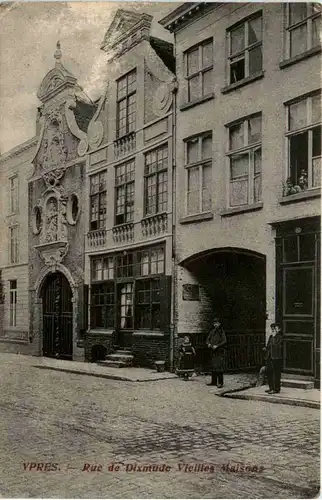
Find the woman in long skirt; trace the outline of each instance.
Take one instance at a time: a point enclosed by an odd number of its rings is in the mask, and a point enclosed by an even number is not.
[[[194,359],[196,354],[193,346],[192,345],[188,336],[185,336],[182,344],[179,349],[179,368],[177,369],[177,373],[179,376],[183,376],[184,380],[188,380],[190,376],[194,373]]]

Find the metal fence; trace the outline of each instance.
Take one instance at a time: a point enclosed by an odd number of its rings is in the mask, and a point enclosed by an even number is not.
[[[246,330],[240,331],[234,330],[226,331],[227,342],[225,350],[225,371],[242,371],[258,369],[263,363],[263,348],[265,345],[265,332],[256,330]],[[196,358],[195,362],[196,370],[200,372],[210,372],[211,351],[206,347],[206,340],[209,333],[191,333],[190,331],[189,336],[196,351]],[[180,334],[181,339],[185,334]]]

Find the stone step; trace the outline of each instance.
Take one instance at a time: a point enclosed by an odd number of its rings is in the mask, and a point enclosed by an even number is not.
[[[128,350],[125,350],[119,349],[115,351],[114,354],[128,355],[132,355],[132,351]]]
[[[282,387],[286,387],[304,389],[308,390],[309,389],[313,389],[314,387],[314,382],[312,381],[295,379],[291,379],[287,378],[288,379],[283,378],[281,381],[281,385]]]
[[[284,379],[288,379],[306,381],[312,381],[314,380],[312,376],[308,375],[297,374],[295,373],[290,373],[282,372],[282,374],[281,378]]]
[[[108,360],[108,359],[104,361],[98,361],[96,364],[100,366],[110,367],[119,368],[124,368],[129,366],[131,365],[127,362],[125,362],[117,360]]]
[[[112,353],[114,354],[107,355],[106,358],[108,360],[114,360],[126,362],[132,362],[132,361],[134,358],[134,356],[130,354],[116,353]]]

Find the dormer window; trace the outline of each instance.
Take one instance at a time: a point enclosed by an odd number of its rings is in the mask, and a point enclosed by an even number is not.
[[[135,69],[121,78],[117,82],[117,138],[120,138],[130,133],[135,131],[136,121],[136,71]]]

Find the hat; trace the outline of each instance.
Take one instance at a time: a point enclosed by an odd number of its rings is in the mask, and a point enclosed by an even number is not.
[[[278,323],[273,323],[269,326],[272,328],[277,327],[281,329],[281,325]]]

